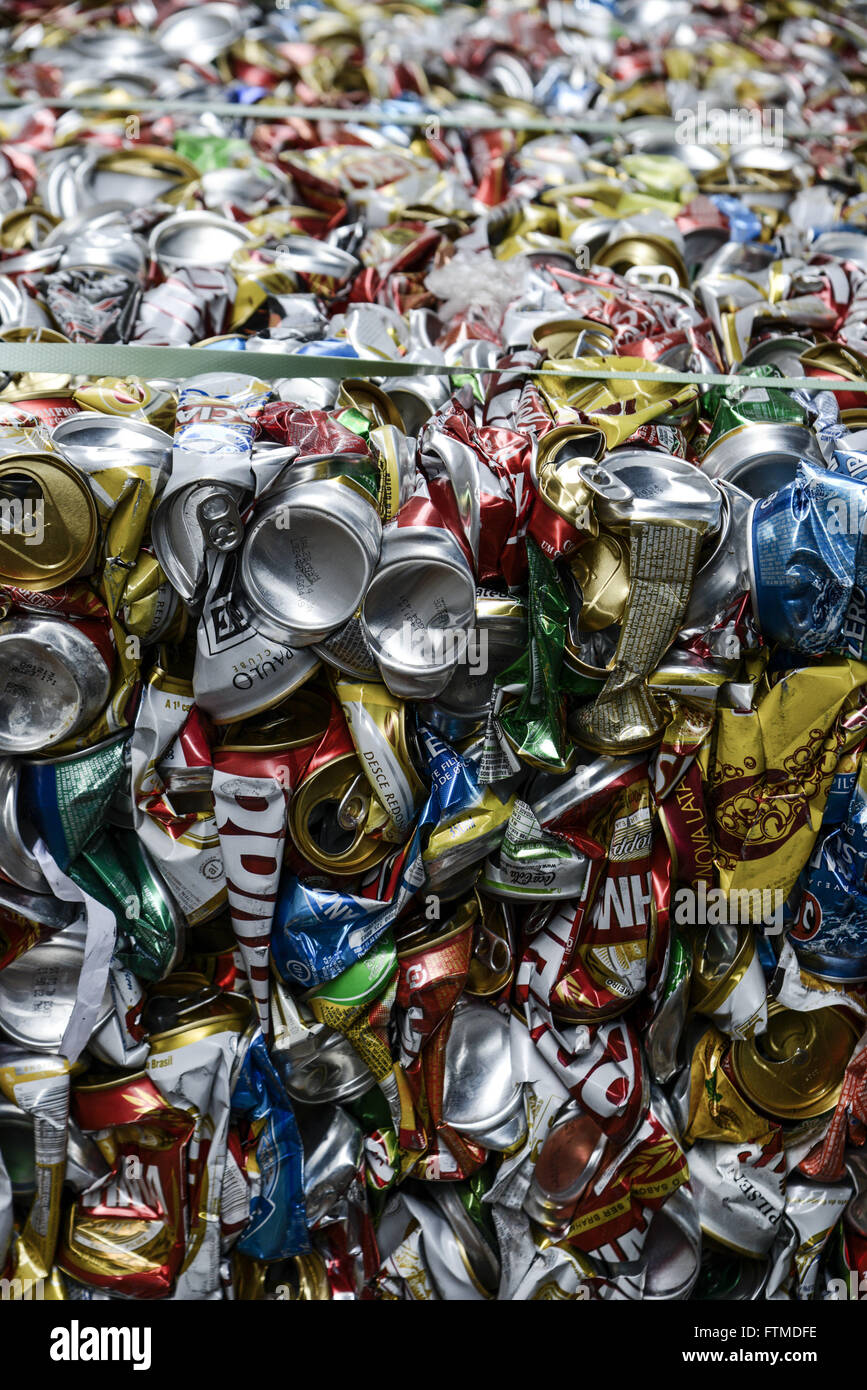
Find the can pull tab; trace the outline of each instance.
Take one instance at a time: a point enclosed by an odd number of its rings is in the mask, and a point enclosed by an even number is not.
[[[617,478],[598,462],[577,463],[576,472],[581,481],[596,495],[612,502],[624,503],[630,501],[633,496],[632,491],[621,479]]]
[[[237,549],[243,541],[243,529],[236,501],[230,494],[222,491],[214,491],[197,504],[196,514],[206,546],[221,552],[228,552]]]
[[[341,829],[348,831],[359,831],[366,821],[369,808],[369,798],[365,789],[365,773],[359,773],[350,784],[339,803],[337,813],[337,821]],[[357,810],[352,807],[353,800],[359,805]]]
[[[578,333],[571,351],[571,356],[575,358],[596,355],[604,356],[610,350],[611,342],[608,336],[595,330],[582,328]]]
[[[673,289],[679,288],[680,281],[674,268],[663,264],[652,264],[641,266],[636,265],[628,267],[624,273],[624,279],[631,284],[639,286],[662,287]]]
[[[477,928],[477,933],[473,953],[476,959],[495,975],[499,975],[507,970],[511,963],[511,953],[508,943],[480,922]]]

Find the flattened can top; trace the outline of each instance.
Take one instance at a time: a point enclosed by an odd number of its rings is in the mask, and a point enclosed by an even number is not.
[[[253,626],[270,638],[304,645],[319,642],[352,617],[366,591],[379,553],[382,528],[373,497],[350,477],[339,480],[298,482],[290,475],[290,487],[270,493],[255,509],[247,527],[239,568],[239,587]]]
[[[720,495],[713,482],[692,465],[673,456],[650,450],[623,449],[607,454],[600,464],[579,465],[579,473],[595,495],[594,508],[601,522],[612,527],[627,526],[633,522],[687,522],[713,530],[719,525],[721,506]]]
[[[320,275],[341,280],[355,273],[360,267],[360,262],[350,253],[320,240],[298,234],[293,234],[283,238],[277,252],[277,264],[280,269],[296,273]]]
[[[105,450],[122,451],[125,455],[142,453],[159,455],[161,459],[169,460],[173,444],[172,437],[149,421],[99,411],[83,410],[60,421],[52,432],[52,444],[73,464],[86,470],[89,462],[101,462],[100,456]]]
[[[83,571],[92,555],[97,536],[97,510],[87,482],[72,466],[52,454],[23,453],[6,455],[0,462],[0,581],[40,592],[62,585]]]
[[[225,3],[206,3],[177,10],[163,21],[156,33],[161,49],[177,58],[193,58],[200,63],[209,62],[238,38],[249,25],[249,13],[241,7]]]
[[[0,974],[0,1027],[9,1038],[23,1046],[39,1052],[57,1053],[74,1007],[84,956],[84,934],[81,924],[74,923],[46,941],[39,943],[6,967]],[[97,1028],[111,1015],[113,1005],[110,990],[107,986],[97,1018]]]
[[[845,1070],[861,1030],[844,1010],[832,1007],[804,1012],[793,1010],[772,1002],[769,1011],[767,1031],[746,1041],[737,1041],[732,1045],[731,1064],[735,1080],[746,1098],[762,1111],[785,1121],[802,1120],[823,1114],[834,1107],[841,1091]]]
[[[449,1124],[459,1131],[484,1129],[505,1119],[512,1111],[522,1094],[520,1083],[513,1080],[508,1021],[491,1006],[469,1002],[455,1011],[446,1049],[443,1101],[443,1114]]]
[[[18,810],[18,787],[19,773],[17,764],[12,758],[2,757],[0,761],[0,868],[5,876],[15,884],[32,893],[49,893],[50,889],[39,867],[38,862],[28,849],[20,830]]]
[[[777,422],[753,421],[726,432],[705,453],[701,461],[702,472],[712,478],[730,481],[754,498],[764,498],[783,487],[795,477],[799,461],[804,459],[823,466],[824,462],[818,443],[812,431],[804,426],[791,421]]]
[[[172,215],[158,224],[149,237],[149,251],[165,273],[186,265],[227,266],[238,248],[253,239],[244,226],[209,211],[186,211]]]
[[[59,617],[14,617],[0,624],[0,752],[35,753],[63,741],[94,718],[109,697],[111,675],[96,645],[82,628]]]
[[[138,207],[151,205],[155,201],[171,201],[184,187],[198,178],[198,170],[195,165],[174,151],[161,146],[137,145],[131,148],[95,152],[94,157],[83,162],[74,173],[79,205],[117,200],[129,202]]]

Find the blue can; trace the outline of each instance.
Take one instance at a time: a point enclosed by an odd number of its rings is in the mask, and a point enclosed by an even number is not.
[[[763,636],[795,652],[815,657],[831,654],[862,660],[867,649],[867,545],[867,482],[800,461],[795,480],[754,505],[750,517],[750,570],[753,611]]]
[[[804,883],[799,907],[789,936],[803,968],[822,979],[848,984],[867,980],[867,761],[862,759],[845,823],[825,835],[817,844],[803,877]]]

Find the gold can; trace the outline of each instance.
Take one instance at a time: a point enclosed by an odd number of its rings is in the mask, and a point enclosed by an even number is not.
[[[629,594],[630,584],[629,541],[627,537],[600,530],[599,535],[586,543],[571,559],[570,568],[582,592],[582,604],[579,617],[580,628],[590,631],[600,631],[622,620]]]
[[[188,625],[188,612],[162,570],[155,556],[141,549],[131,571],[127,571],[127,581],[123,591],[122,619],[125,631],[148,641],[176,642],[182,640]]]
[[[348,753],[331,759],[307,775],[292,798],[289,811],[289,830],[296,848],[315,867],[337,876],[361,873],[381,862],[390,850],[391,845],[380,837],[390,819],[379,802],[371,795],[366,775],[355,753]]]
[[[373,382],[359,379],[348,379],[340,383],[337,399],[337,409],[356,410],[366,417],[374,429],[389,426],[403,430],[403,421],[399,410],[386,392]]]
[[[403,919],[395,928],[395,944],[399,961],[414,957],[421,952],[445,945],[476,921],[480,914],[480,906],[477,896],[473,895],[457,905],[444,922],[428,921],[421,911]]]
[[[307,1254],[292,1257],[285,1268],[280,1267],[281,1280],[276,1285],[273,1298],[290,1301],[329,1301],[332,1295],[323,1258],[316,1250]]]
[[[845,1010],[835,1007],[798,1012],[775,1002],[769,1007],[767,1031],[748,1040],[733,1042],[730,1057],[733,1077],[742,1094],[761,1112],[785,1123],[797,1122],[832,1111],[840,1094],[847,1065],[861,1031]]]
[[[593,494],[581,475],[581,468],[591,462],[599,462],[606,450],[605,438],[602,431],[591,426],[568,424],[551,429],[539,442],[536,457],[536,488],[546,505],[579,530],[595,535],[599,527],[592,506]]]
[[[621,237],[604,248],[596,257],[597,264],[607,267],[622,275],[631,268],[664,267],[675,275],[681,288],[689,286],[689,274],[681,256],[676,247],[664,238],[653,235]]]
[[[745,926],[737,929],[735,934],[730,938],[706,929],[697,929],[693,934],[692,944],[693,964],[691,992],[693,1006],[699,1013],[713,1015],[743,978],[755,954],[755,938],[752,930]]]
[[[817,384],[825,377],[835,380],[849,381],[863,385],[867,379],[867,355],[843,344],[826,342],[814,345],[800,353],[800,361],[807,376],[815,376]],[[849,410],[865,410],[865,397],[859,392],[840,392],[836,393],[839,407]]]
[[[424,787],[415,767],[410,747],[405,702],[392,694],[384,684],[374,681],[337,680],[334,687],[344,713],[352,740],[374,797],[383,805],[393,826],[385,831],[385,838],[398,843],[406,839],[412,831],[418,806],[424,794]]]
[[[748,925],[720,924],[694,929],[692,936],[693,963],[692,978],[692,1005],[697,1012],[713,1019],[728,1036],[740,1040],[751,1038],[764,1029],[767,1023],[767,992],[764,973],[757,955],[754,929]]]
[[[261,1261],[233,1251],[231,1258],[235,1298],[239,1301],[328,1301],[332,1296],[324,1260],[316,1250],[307,1254],[295,1256],[277,1263]]]
[[[134,377],[123,378],[107,376],[88,382],[76,388],[74,392],[74,399],[83,410],[147,421],[170,434],[174,430],[176,401],[173,394]]]
[[[229,1031],[242,1033],[250,1019],[252,1001],[243,995],[221,991],[218,986],[211,984],[204,975],[194,971],[177,971],[150,987],[144,1013],[145,1027],[151,1029],[149,1040],[152,1053],[170,1052],[180,1046],[214,1034]]]
[[[73,398],[74,392],[70,385],[71,378],[68,373],[25,372],[17,375],[13,383],[4,386],[0,394],[0,400],[17,406],[29,415],[34,416],[51,428],[71,414],[77,413],[78,408]],[[27,329],[27,333],[48,332],[53,330]],[[27,341],[41,341],[44,339],[27,337]]]
[[[60,219],[42,207],[34,204],[27,204],[7,212],[0,220],[0,245],[4,250],[14,252],[25,252],[41,245],[44,239],[58,224]]]
[[[515,959],[509,909],[508,905],[484,896],[474,889],[474,898],[479,910],[475,926],[473,953],[470,961],[465,992],[476,998],[497,998],[510,983],[514,975]]]
[[[254,718],[225,726],[225,740],[220,744],[221,751],[241,751],[267,753],[285,751],[310,745],[325,734],[331,714],[331,704],[328,696],[313,688],[305,686],[293,694],[290,699]]]
[[[0,332],[0,341],[22,343],[38,342],[69,343],[70,339],[60,332],[56,330],[42,326],[15,325],[4,327]]]
[[[0,461],[0,581],[39,592],[49,590],[65,583],[85,571],[94,555],[98,532],[96,505],[86,481],[76,470],[55,455],[30,453],[8,455]]]
[[[614,332],[610,326],[594,320],[577,317],[552,320],[539,325],[531,335],[531,346],[540,351],[553,360],[582,357],[597,350],[604,354],[613,352]],[[539,446],[547,441],[550,436],[545,436]]]

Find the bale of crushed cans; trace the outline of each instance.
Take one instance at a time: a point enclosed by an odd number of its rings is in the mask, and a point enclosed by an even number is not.
[[[867,159],[864,9],[799,3],[421,4],[134,3],[94,8],[3,2],[0,169],[0,1276],[18,1298],[181,1300],[817,1300],[849,1297],[867,1271]]]

